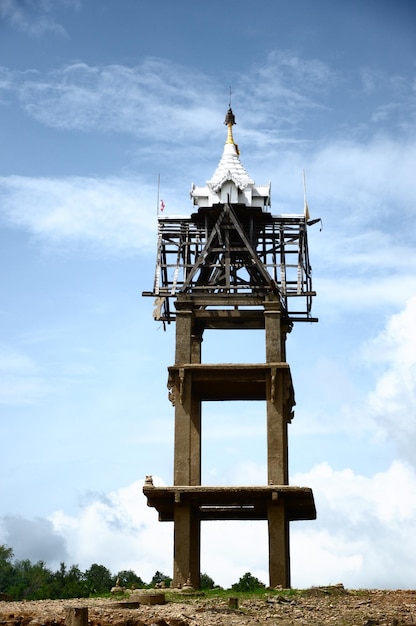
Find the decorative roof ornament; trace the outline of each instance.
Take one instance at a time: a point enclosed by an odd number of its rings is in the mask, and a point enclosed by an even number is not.
[[[226,126],[231,125],[231,126],[236,124],[234,114],[233,114],[231,106],[230,106],[227,112],[224,123]]]
[[[235,119],[235,117],[230,106],[226,115],[224,123],[228,128],[228,132],[227,137],[226,144],[232,144],[236,145],[233,138],[232,130],[232,126],[236,124]]]
[[[213,176],[207,182],[206,187],[200,187],[192,186],[191,195],[194,205],[200,207],[209,207],[227,202],[234,204],[242,204],[248,207],[270,207],[270,184],[262,186],[256,186],[254,181],[248,174],[241,162],[239,149],[233,138],[232,126],[236,124],[235,117],[230,106],[227,112],[224,123],[227,127],[227,136],[222,156]]]

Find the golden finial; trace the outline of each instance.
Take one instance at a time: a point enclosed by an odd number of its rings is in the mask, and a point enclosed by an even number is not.
[[[224,124],[227,125],[228,129],[226,144],[235,144],[233,137],[232,130],[232,126],[236,124],[235,119],[235,117],[232,111],[231,107],[229,107],[228,111],[225,118]]]

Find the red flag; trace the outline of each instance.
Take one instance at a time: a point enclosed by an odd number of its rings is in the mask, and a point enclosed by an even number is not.
[[[160,210],[162,213],[165,207],[165,204],[163,198],[160,203]]]

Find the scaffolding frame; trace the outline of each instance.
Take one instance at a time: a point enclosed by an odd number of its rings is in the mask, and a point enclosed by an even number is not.
[[[203,296],[204,306],[208,306],[211,298],[213,302],[220,296],[243,296],[248,306],[260,303],[267,294],[278,294],[283,310],[288,321],[319,321],[311,315],[312,299],[315,294],[312,288],[312,271],[309,260],[307,222],[304,215],[273,215],[260,209],[228,203],[207,209],[200,209],[190,216],[158,216],[158,232],[157,255],[153,291],[142,294],[156,298],[155,318],[168,323],[175,321],[176,313],[170,302],[180,294],[188,294],[195,297]]]

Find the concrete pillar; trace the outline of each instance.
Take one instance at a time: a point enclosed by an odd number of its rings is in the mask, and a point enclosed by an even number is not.
[[[174,383],[175,409],[174,460],[174,485],[201,485],[201,401],[192,395],[192,375],[184,369],[179,368]]]
[[[197,329],[193,328],[191,338],[191,363],[201,363],[201,346],[203,338],[202,337],[202,331],[198,331]]]
[[[283,499],[278,497],[278,493],[273,493],[271,502],[268,505],[268,523],[269,545],[269,575],[270,579],[269,584],[272,589],[280,584],[283,588],[290,588],[290,563],[289,540],[289,523],[286,518],[285,508]]]
[[[178,300],[176,304],[176,336],[175,359],[175,364],[197,363],[201,363],[201,349],[203,330],[197,326],[192,307],[186,302],[181,302]]]
[[[267,427],[267,452],[268,484],[284,485],[288,485],[288,453],[287,420],[284,398],[286,390],[286,386],[287,370],[282,368],[272,368],[266,385]]]
[[[281,322],[281,311],[280,304],[277,300],[272,302],[266,301],[264,304],[265,330],[266,356],[266,362],[282,362],[283,358],[284,348],[282,351],[282,343]]]
[[[201,485],[201,403],[199,398],[192,397],[192,389],[191,374],[182,374],[180,369],[175,388],[175,423],[174,446],[174,485]]]
[[[190,375],[186,375],[184,370],[180,370],[175,382],[175,431],[174,464],[174,485],[201,485],[201,401],[192,395],[192,381]],[[201,352],[202,332],[195,329],[193,310],[186,301],[182,303],[178,300],[176,304],[177,311],[176,324],[176,340],[175,365],[181,365],[201,362]]]
[[[174,453],[174,485],[189,485],[191,476],[191,408],[192,404],[191,389],[191,381],[190,376],[185,376],[185,370],[180,368],[174,380],[175,414]]]
[[[173,582],[174,586],[182,586],[190,576],[192,586],[197,590],[200,585],[200,521],[196,512],[193,512],[190,503],[175,502],[174,521],[174,565]]]
[[[201,432],[201,402],[199,398],[192,397],[191,402],[190,438],[190,480],[189,485],[201,485],[201,467],[202,463],[201,459],[202,455]]]
[[[177,310],[176,315],[176,336],[175,359],[175,364],[190,364],[191,362],[192,340],[191,342],[193,322],[193,313],[190,307],[183,308],[177,301],[176,306]]]

